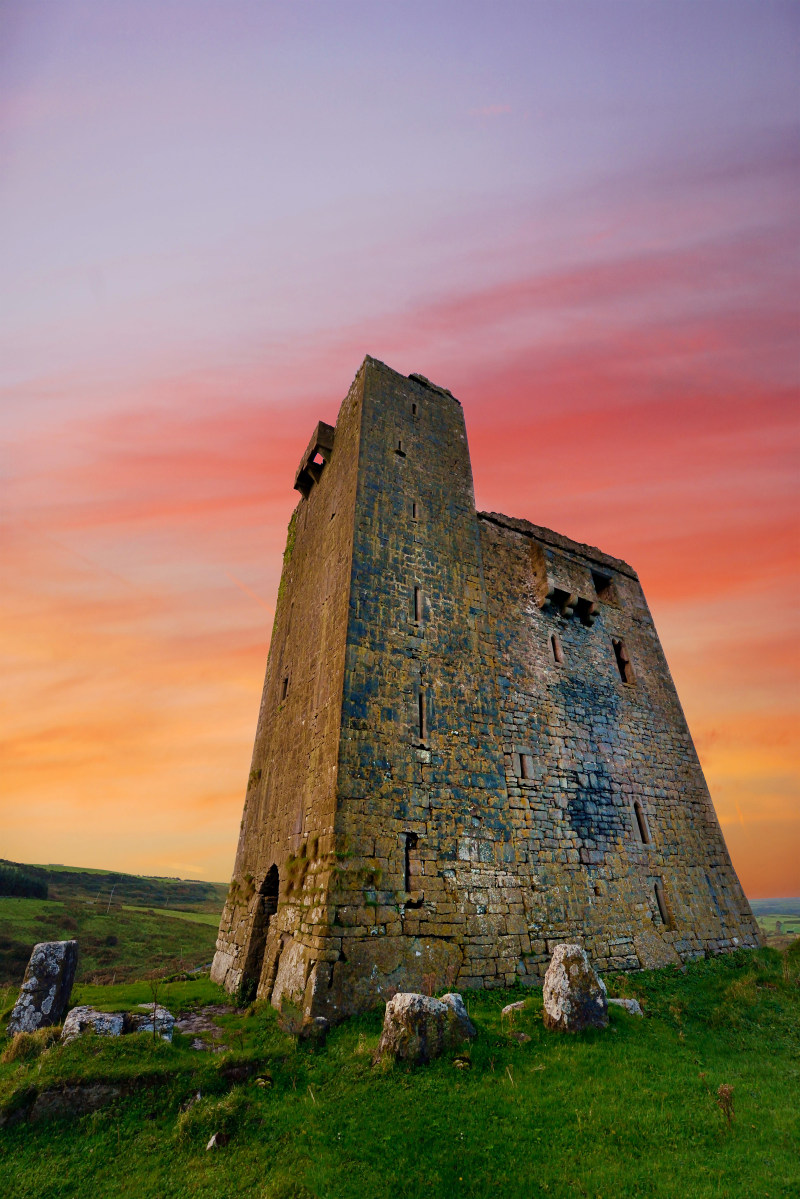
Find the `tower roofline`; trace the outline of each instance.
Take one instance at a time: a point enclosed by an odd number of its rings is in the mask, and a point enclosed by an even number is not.
[[[593,546],[578,542],[554,531],[520,518],[515,518],[494,512],[477,512],[478,518],[512,530],[546,543],[558,549],[565,550],[575,553],[598,564],[615,570],[626,575],[632,579],[638,581],[638,575],[630,565],[624,561],[607,554]]]
[[[417,372],[413,372],[406,376],[395,370],[377,358],[367,354],[363,361],[361,370],[365,364],[369,363],[404,381],[409,380],[421,387],[433,391],[450,399],[461,407],[461,403],[450,390],[433,382],[425,376]]]

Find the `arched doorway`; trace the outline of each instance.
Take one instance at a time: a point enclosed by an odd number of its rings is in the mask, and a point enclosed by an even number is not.
[[[255,997],[263,966],[268,928],[271,918],[277,912],[279,893],[279,873],[277,867],[273,863],[259,889],[254,910],[252,927],[240,984],[240,999],[242,1003],[251,1002]]]

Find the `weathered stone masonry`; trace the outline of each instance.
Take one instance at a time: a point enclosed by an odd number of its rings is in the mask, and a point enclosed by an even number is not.
[[[760,942],[757,927],[733,870],[677,695],[636,574],[624,562],[522,520],[476,511],[463,412],[454,396],[417,375],[405,378],[368,356],[342,405],[336,427],[318,425],[296,475],[301,497],[290,526],[233,880],[220,927],[212,976],[232,991],[301,1003],[309,1013],[336,1019],[369,1006],[392,989],[420,989],[427,974],[439,985],[483,987],[541,981],[555,942],[579,941],[599,968],[639,968]]]

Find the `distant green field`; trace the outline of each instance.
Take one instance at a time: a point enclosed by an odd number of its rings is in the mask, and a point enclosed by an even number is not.
[[[216,929],[220,922],[220,916],[216,913],[196,912],[190,911],[158,908],[159,915],[196,923],[206,924]],[[132,905],[122,904],[123,911],[152,911],[153,909]]]
[[[81,1040],[44,1051],[38,1058],[0,1063],[0,1112],[20,1111],[43,1091],[63,1093],[72,1084],[117,1083],[128,1093],[94,1114],[42,1123],[13,1123],[0,1130],[0,1174],[3,1199],[325,1199],[733,1199],[795,1199],[800,1192],[800,1111],[800,941],[792,952],[744,951],[687,966],[606,978],[610,993],[637,996],[645,1011],[644,1020],[612,1008],[608,1030],[568,1036],[543,1029],[541,991],[484,991],[463,993],[479,1034],[456,1068],[452,1053],[420,1069],[372,1065],[383,1018],[381,1007],[332,1030],[324,1047],[300,1047],[278,1026],[277,1013],[267,1006],[216,1015],[220,1053],[192,1049],[192,1037],[177,1035],[172,1045],[144,1036]],[[147,987],[131,984],[111,988],[79,986],[75,999],[114,1007],[148,1000]],[[207,979],[166,985],[171,1009],[228,999]],[[513,1022],[500,1016],[504,1003],[526,1000]],[[206,1146],[213,1132],[229,1135],[229,1143],[208,1153]],[[731,1088],[730,1122],[719,1103],[719,1087]]]
[[[782,935],[800,935],[800,915],[791,913],[777,913],[779,914],[761,915],[757,916],[757,920],[762,929],[770,933],[777,933],[776,924],[780,922]]]
[[[76,938],[79,944],[78,980],[110,982],[137,979],[156,969],[164,973],[195,969],[208,964],[213,959],[218,918],[191,919],[192,913],[172,913],[156,910],[126,910],[121,907],[76,900],[69,903],[25,898],[0,897],[0,984],[20,985],[33,945],[39,941]]]
[[[89,900],[107,904],[111,899],[119,903],[155,908],[186,909],[220,914],[228,888],[223,883],[132,875],[119,872],[55,865],[42,866],[9,862],[0,858],[0,866],[15,867],[27,876],[45,883],[49,890],[49,898],[69,903],[78,899]]]

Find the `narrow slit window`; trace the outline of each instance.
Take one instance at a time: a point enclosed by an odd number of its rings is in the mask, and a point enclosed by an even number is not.
[[[416,858],[417,858],[418,835],[413,832],[405,832],[405,839],[404,868],[404,891],[409,892],[415,889],[414,884],[415,881],[414,876],[417,872],[414,868],[417,864]]]
[[[420,741],[425,742],[427,735],[426,698],[425,690],[421,690],[418,695],[418,732]]]
[[[622,680],[627,683],[634,683],[635,679],[629,655],[624,643],[621,639],[614,638],[612,641],[616,661],[620,676]]]
[[[634,811],[638,828],[640,839],[644,844],[649,844],[651,840],[648,824],[640,802],[637,800],[634,804]]]
[[[418,514],[417,502],[412,502],[412,520],[417,520]]]
[[[288,691],[289,679],[287,675],[283,680],[282,684],[281,697],[281,703],[286,699]]]
[[[669,929],[672,923],[670,917],[663,886],[660,881],[656,881],[655,886],[655,896],[660,916],[663,923]]]
[[[411,408],[412,415],[416,416],[417,412],[417,407],[416,403],[412,403]]]
[[[563,649],[558,634],[554,633],[550,635],[550,641],[552,656],[555,664],[562,665],[564,661]]]
[[[423,602],[421,589],[415,585],[414,590],[413,599],[414,621],[417,625],[422,623],[423,609]]]
[[[403,446],[402,439],[398,439],[397,447],[395,451],[397,455],[401,456],[405,456],[405,452]]]
[[[525,753],[520,753],[520,777],[524,780],[532,780],[534,776],[533,773],[533,760],[532,755]]]

